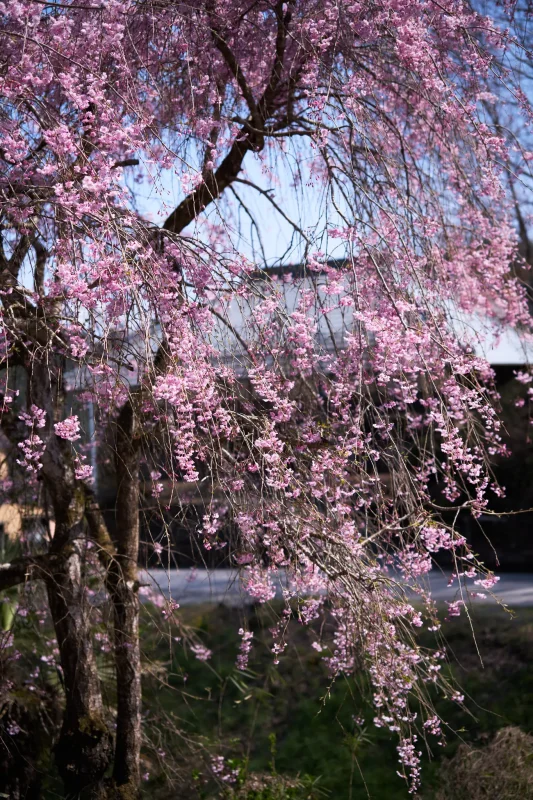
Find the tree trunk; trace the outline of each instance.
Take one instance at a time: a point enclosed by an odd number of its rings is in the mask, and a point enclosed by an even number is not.
[[[110,568],[108,582],[114,606],[114,638],[117,690],[117,727],[113,782],[116,797],[130,800],[139,796],[140,784],[141,714],[141,665],[139,635],[139,608],[137,568],[139,541],[139,455],[138,421],[131,403],[127,403],[121,411],[117,424],[116,449],[117,496],[116,505],[116,556]]]
[[[26,367],[29,383],[29,401],[47,412],[42,438],[47,443],[42,458],[42,477],[53,506],[55,525],[54,535],[50,544],[50,553],[54,558],[45,577],[50,608],[59,648],[65,696],[65,713],[60,737],[55,749],[56,764],[63,780],[66,798],[91,797],[102,797],[103,778],[112,758],[112,736],[105,717],[99,676],[93,648],[90,605],[82,572],[81,543],[84,538],[84,494],[74,475],[71,444],[55,436],[53,425],[61,416],[64,404],[63,381],[64,364],[62,358],[34,358],[29,355]],[[37,330],[44,346],[49,344],[50,330],[44,327]]]
[[[62,564],[55,566],[46,580],[49,602],[60,653],[66,703],[64,719],[60,737],[55,749],[56,763],[63,781],[67,798],[77,798],[82,790],[92,786],[91,797],[100,797],[103,776],[110,762],[112,751],[112,739],[104,714],[100,684],[92,643],[89,605],[82,584],[80,555],[74,543]]]

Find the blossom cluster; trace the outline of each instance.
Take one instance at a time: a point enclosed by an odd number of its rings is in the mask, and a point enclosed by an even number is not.
[[[453,563],[449,580],[459,591],[448,607],[449,618],[460,614],[471,583],[490,591],[498,580],[472,554],[460,529],[441,509],[477,519],[503,491],[494,480],[490,460],[506,455],[491,367],[481,356],[480,326],[496,337],[513,325],[531,337],[531,323],[514,220],[514,184],[530,176],[531,150],[517,145],[504,123],[490,124],[497,91],[510,118],[518,97],[525,130],[533,115],[520,81],[500,66],[521,48],[510,32],[513,5],[504,3],[502,26],[462,0],[443,0],[438,10],[423,0],[296,0],[290,3],[143,3],[115,0],[97,6],[81,3],[44,4],[5,0],[0,3],[0,31],[3,35],[0,136],[0,213],[7,236],[0,281],[1,361],[22,368],[27,378],[27,406],[16,425],[4,425],[21,452],[17,464],[54,495],[56,477],[89,481],[93,472],[85,457],[57,440],[82,443],[79,415],[66,416],[68,391],[92,408],[100,442],[120,427],[121,412],[128,403],[140,424],[158,520],[166,526],[166,511],[187,521],[187,495],[204,514],[195,526],[206,550],[223,550],[243,571],[243,587],[256,602],[268,603],[280,592],[286,606],[272,632],[274,660],[282,658],[290,614],[311,625],[329,604],[336,627],[330,648],[318,644],[334,677],[365,664],[373,687],[376,723],[398,734],[400,771],[415,792],[420,781],[420,734],[440,734],[434,715],[418,721],[410,705],[418,687],[443,682],[440,650],[429,654],[412,644],[417,628],[437,631],[440,623],[425,581],[437,554]],[[298,267],[266,269],[267,255],[260,256],[267,220],[256,214],[248,237],[241,218],[253,216],[241,188],[256,192],[292,231]],[[327,203],[316,225],[293,219],[278,190],[283,182],[309,208]],[[148,187],[166,216],[161,227],[140,210],[139,186]],[[245,670],[253,637],[243,629],[237,667]],[[1,412],[9,422],[16,396],[7,377]],[[184,197],[170,209],[166,182],[171,174]],[[235,777],[221,760],[211,770],[225,782]],[[515,376],[531,400],[530,370]],[[211,651],[196,642],[190,649],[199,660],[208,660]],[[164,601],[164,616],[174,618],[178,605]],[[419,609],[406,596],[406,585],[420,597]],[[287,163],[297,165],[287,182]]]

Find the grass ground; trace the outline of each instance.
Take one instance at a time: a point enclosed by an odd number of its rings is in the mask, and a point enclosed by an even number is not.
[[[277,667],[273,663],[270,629],[276,617],[265,607],[242,609],[209,606],[187,607],[177,612],[184,627],[213,652],[210,661],[200,662],[178,637],[185,632],[166,622],[159,609],[144,606],[142,614],[143,682],[145,747],[143,752],[144,796],[153,800],[211,800],[226,796],[201,777],[212,756],[224,755],[227,767],[248,775],[245,789],[231,796],[236,800],[319,800],[325,796],[337,800],[405,800],[409,793],[397,773],[396,740],[385,731],[374,728],[366,683],[358,676],[340,679],[331,685],[321,656],[310,646],[313,634],[294,620],[290,623],[287,648]],[[442,783],[442,771],[463,741],[480,747],[488,744],[496,732],[511,725],[533,735],[533,609],[521,609],[513,619],[496,607],[476,607],[473,623],[476,643],[467,619],[455,619],[444,626],[451,671],[464,690],[470,714],[443,698],[433,698],[438,712],[450,725],[447,745],[424,757],[422,800],[435,800]],[[54,773],[51,745],[60,723],[61,681],[53,666],[42,669],[38,692],[32,690],[28,677],[44,661],[28,621],[23,619],[15,627],[15,643],[22,656],[8,668],[17,676],[12,693],[25,710],[20,722],[24,732],[12,740],[19,749],[18,768],[26,773],[31,764],[44,779],[38,797],[49,800],[63,797],[61,785]],[[254,644],[248,670],[244,674],[235,669],[241,625],[254,632]],[[112,705],[113,677],[109,654],[100,646],[100,665],[104,689]],[[497,800],[533,800],[533,796],[514,798],[501,793]],[[14,769],[12,762],[0,762],[0,772]]]
[[[356,679],[343,679],[330,686],[324,664],[310,645],[309,633],[295,623],[279,667],[273,667],[268,629],[272,623],[264,609],[246,611],[248,627],[254,632],[254,647],[249,670],[244,676],[233,667],[238,645],[237,629],[243,624],[243,610],[200,607],[185,610],[186,622],[196,630],[214,654],[206,664],[187,654],[153,619],[143,624],[143,647],[148,658],[145,678],[146,730],[153,738],[153,747],[147,751],[146,769],[152,776],[146,783],[146,796],[173,798],[172,789],[164,787],[163,772],[180,762],[179,752],[188,753],[188,741],[199,737],[207,749],[234,759],[234,767],[247,763],[249,772],[307,777],[302,797],[328,796],[340,800],[399,800],[408,796],[405,786],[396,774],[396,741],[372,725],[373,712],[366,699],[368,686]],[[485,745],[496,731],[511,724],[533,734],[533,609],[521,609],[513,620],[497,607],[477,607],[474,618],[475,642],[468,621],[454,619],[443,629],[452,663],[449,668],[462,686],[471,715],[445,700],[435,697],[436,709],[450,725],[448,744],[425,758],[423,798],[429,800],[435,796],[443,763],[453,755],[461,741]],[[185,757],[176,769],[194,771],[195,765]],[[168,671],[165,686],[158,677]]]

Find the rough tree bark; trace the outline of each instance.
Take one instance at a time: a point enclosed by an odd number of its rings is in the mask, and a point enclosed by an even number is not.
[[[40,435],[47,445],[42,457],[41,478],[52,507],[55,526],[48,553],[31,558],[22,558],[0,568],[0,587],[5,588],[34,579],[43,579],[46,585],[50,609],[59,647],[65,702],[63,725],[55,749],[56,764],[68,798],[136,798],[140,785],[141,703],[138,582],[137,569],[139,534],[139,452],[138,421],[130,401],[125,405],[116,423],[117,517],[117,540],[112,541],[94,495],[75,478],[71,443],[56,437],[53,425],[63,417],[63,359],[50,355],[50,337],[54,335],[53,319],[22,321],[25,327],[30,327],[34,346],[28,348],[23,364],[28,380],[28,406],[33,404],[46,412],[46,424]],[[114,644],[117,696],[117,725],[114,758],[113,739],[106,717],[92,639],[91,614],[83,572],[83,552],[88,535],[96,544],[106,575],[106,584],[114,610]],[[112,778],[105,778],[113,760]]]
[[[115,458],[117,481],[115,548],[116,554],[109,567],[107,581],[114,608],[114,647],[117,693],[117,722],[113,780],[114,796],[126,800],[139,796],[140,776],[141,723],[141,662],[139,636],[139,608],[137,567],[139,544],[139,455],[140,449],[139,422],[132,403],[128,402],[121,411],[116,425]]]
[[[62,564],[53,570],[46,580],[50,608],[54,623],[60,654],[65,695],[65,709],[63,725],[55,750],[56,763],[64,784],[66,798],[77,798],[82,790],[89,788],[88,795],[96,798],[101,797],[103,777],[109,765],[112,752],[112,737],[105,719],[100,683],[92,643],[90,612],[84,592],[81,570],[81,560],[78,547],[74,545]]]
[[[82,790],[87,789],[86,796],[100,797],[103,777],[109,765],[112,752],[112,737],[105,718],[99,676],[93,648],[89,605],[82,574],[84,495],[74,476],[70,443],[57,439],[52,426],[62,406],[62,364],[52,359],[45,363],[33,357],[26,364],[29,387],[29,401],[46,411],[46,424],[43,437],[47,445],[43,458],[42,477],[53,507],[55,527],[50,549],[55,558],[45,576],[49,604],[59,648],[65,697],[65,711],[61,733],[55,748],[56,763],[68,798],[77,798]],[[43,335],[49,336],[48,328]]]

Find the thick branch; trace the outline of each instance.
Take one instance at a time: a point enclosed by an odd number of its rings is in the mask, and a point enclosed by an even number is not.
[[[0,590],[6,590],[31,580],[44,580],[50,575],[52,570],[65,558],[60,554],[43,554],[43,555],[23,557],[14,560],[8,563],[0,564]]]
[[[237,177],[242,168],[244,157],[250,151],[259,151],[263,149],[265,136],[265,124],[275,108],[275,102],[282,76],[287,34],[292,12],[283,13],[283,2],[278,2],[275,8],[278,24],[274,62],[269,81],[261,98],[256,105],[245,78],[228,45],[216,31],[213,32],[217,44],[236,80],[250,109],[251,120],[243,125],[230,150],[216,171],[211,170],[205,174],[203,182],[179,204],[166,220],[163,229],[176,234],[180,233],[212,202],[219,198],[222,193]]]
[[[245,155],[251,150],[255,149],[254,145],[255,137],[248,135],[247,128],[243,128],[234,142],[229,152],[216,171],[210,170],[206,175],[203,182],[190,194],[185,198],[169,216],[163,226],[164,230],[177,234],[181,233],[208,205],[219,197],[222,193],[235,179],[241,170]]]
[[[245,76],[230,47],[217,29],[213,26],[212,33],[215,43],[237,83],[249,108],[250,114],[255,125],[259,128],[261,123],[256,102],[246,80]]]
[[[46,262],[49,256],[48,251],[37,237],[33,243],[36,256],[36,260],[34,276],[34,287],[36,292],[43,295],[44,289],[44,283]]]
[[[108,571],[116,554],[116,549],[110,535],[102,513],[93,492],[85,485],[85,518],[87,522],[89,531],[89,535],[98,548],[98,555],[103,568]]]
[[[281,81],[285,53],[288,28],[291,22],[292,14],[289,10],[284,14],[283,10],[284,2],[280,1],[275,5],[275,11],[277,19],[277,32],[275,54],[274,62],[269,82],[259,104],[260,113],[265,121],[271,112],[271,107],[275,99],[278,88]]]

